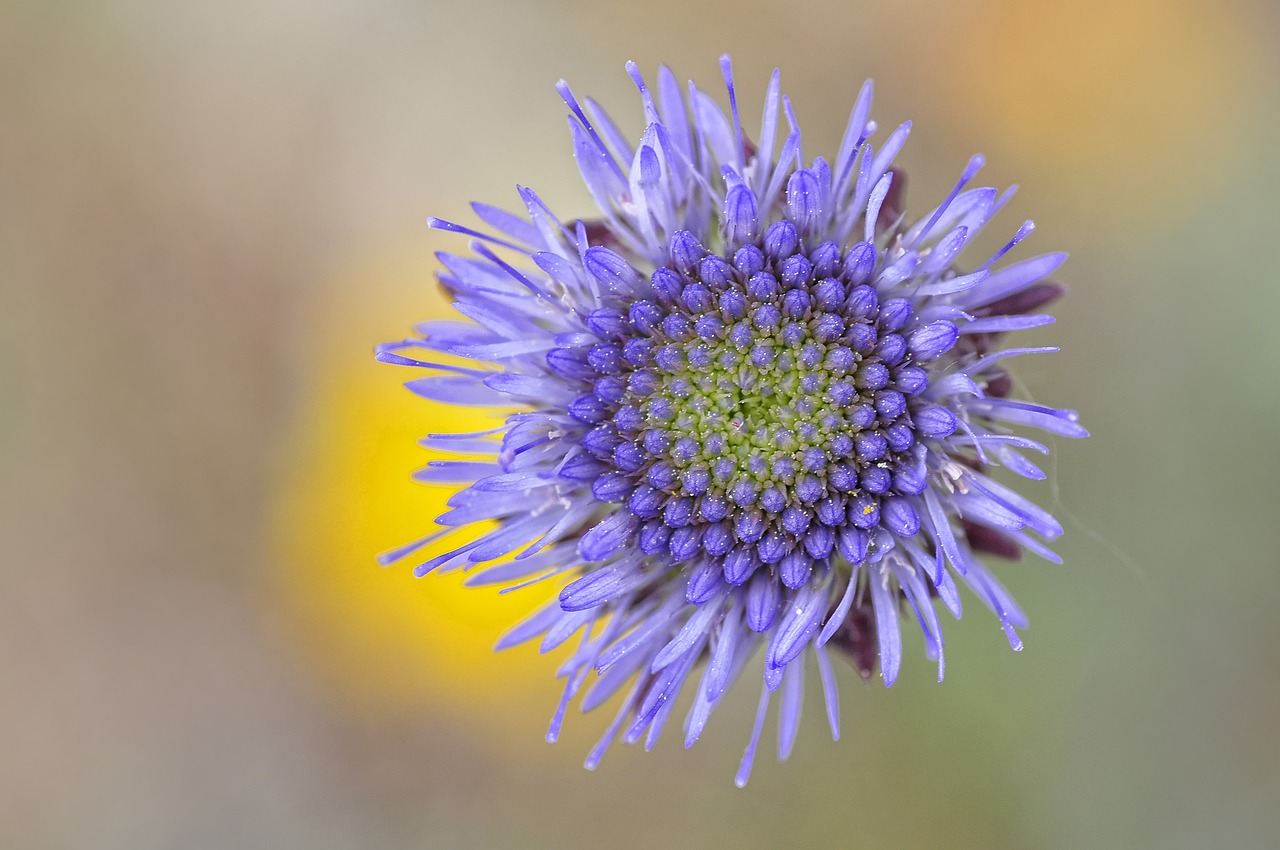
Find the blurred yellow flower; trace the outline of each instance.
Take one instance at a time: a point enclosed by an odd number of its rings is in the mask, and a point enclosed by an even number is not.
[[[456,710],[492,730],[494,715],[514,715],[529,696],[551,709],[560,689],[549,675],[552,662],[529,663],[537,645],[496,653],[491,648],[500,634],[552,596],[552,584],[507,594],[463,589],[463,574],[414,579],[412,566],[437,551],[427,547],[419,558],[383,570],[375,561],[376,554],[415,539],[443,509],[451,490],[414,483],[407,473],[432,457],[415,442],[429,431],[493,427],[492,415],[424,401],[401,387],[399,374],[372,359],[373,342],[410,331],[413,321],[446,315],[449,309],[435,289],[430,258],[409,256],[350,273],[305,331],[308,354],[298,417],[280,473],[273,532],[278,578],[275,597],[306,659],[342,706],[363,714],[391,714],[431,707]],[[388,329],[386,317],[403,317],[403,327]]]

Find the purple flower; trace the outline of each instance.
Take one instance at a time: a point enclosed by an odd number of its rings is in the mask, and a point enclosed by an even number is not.
[[[622,690],[621,709],[586,764],[593,768],[616,735],[653,746],[686,686],[694,692],[683,729],[690,746],[732,681],[762,658],[760,711],[736,781],[746,783],[770,697],[779,695],[779,757],[787,758],[798,730],[805,670],[812,658],[822,681],[833,736],[838,736],[838,704],[828,649],[840,649],[866,678],[877,664],[887,686],[900,671],[900,621],[914,619],[942,679],[944,643],[933,599],[960,616],[957,578],[994,612],[1014,649],[1026,617],[975,553],[1015,556],[1025,549],[1057,562],[1043,543],[1063,532],[1053,516],[985,474],[994,465],[1033,479],[1044,476],[1023,452],[1047,453],[1045,446],[1016,432],[1024,425],[1068,437],[1086,436],[1073,412],[1010,399],[1009,358],[1053,349],[1003,348],[1002,334],[1050,323],[1052,317],[1030,313],[1062,292],[1044,279],[1065,260],[1060,253],[1004,264],[1004,255],[1032,231],[1029,221],[991,258],[960,261],[967,245],[1013,195],[968,185],[984,161],[975,155],[943,202],[910,224],[902,208],[903,174],[890,166],[910,130],[906,123],[873,149],[870,82],[861,89],[835,159],[803,160],[800,130],[775,72],[766,91],[762,125],[753,142],[741,125],[729,59],[720,60],[731,106],[727,116],[709,96],[660,69],[655,96],[632,63],[627,67],[642,97],[647,128],[634,146],[591,100],[580,103],[562,82],[576,160],[600,215],[591,221],[561,221],[527,188],[521,215],[474,204],[489,233],[434,219],[432,226],[474,237],[469,256],[443,255],[442,281],[466,321],[427,321],[416,338],[380,346],[379,359],[428,371],[408,388],[433,400],[514,410],[491,432],[431,435],[428,445],[468,459],[432,460],[422,480],[465,484],[437,521],[446,529],[383,558],[387,563],[458,529],[485,522],[486,532],[420,565],[418,573],[483,565],[472,583],[566,582],[557,600],[503,637],[500,648],[538,638],[544,652],[576,638],[559,674],[567,684],[547,738],[556,739],[567,704],[577,696],[588,711]],[[775,145],[780,115],[789,126],[781,147]]]

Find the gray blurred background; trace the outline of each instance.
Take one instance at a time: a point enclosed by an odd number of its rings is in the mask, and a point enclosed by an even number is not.
[[[347,0],[194,3],[9,1],[0,6],[0,848],[526,848],[617,847],[1271,848],[1280,845],[1280,579],[1277,237],[1280,14],[1273,3],[1148,0],[925,2],[579,2]],[[814,692],[792,761],[774,764],[771,729],[747,790],[731,785],[755,706],[755,686],[737,687],[691,752],[671,734],[652,753],[617,745],[594,774],[580,764],[608,717],[571,717],[560,744],[541,741],[557,696],[553,658],[488,652],[498,633],[541,597],[460,591],[457,575],[413,580],[406,565],[379,571],[372,555],[419,535],[445,495],[410,483],[418,434],[462,420],[401,390],[402,371],[372,363],[371,347],[444,310],[433,285],[434,251],[464,246],[422,226],[427,214],[465,220],[470,199],[514,205],[516,182],[534,187],[568,219],[587,212],[554,82],[563,76],[638,133],[641,109],[621,65],[630,57],[650,76],[663,61],[715,92],[720,51],[733,52],[744,110],[754,123],[769,71],[779,65],[806,132],[806,155],[832,152],[863,77],[876,78],[880,125],[916,121],[900,162],[910,174],[909,209],[932,206],[975,150],[987,154],[986,183],[1022,183],[1000,233],[1033,216],[1040,226],[1023,251],[1069,250],[1061,277],[1074,290],[1035,342],[1061,344],[1063,354],[1020,364],[1023,384],[1042,402],[1079,408],[1092,439],[1058,444],[1052,484],[1030,490],[1065,520],[1064,567],[1030,561],[998,567],[1033,619],[1018,655],[971,597],[966,619],[948,625],[948,680],[939,686],[916,638],[892,691],[841,670],[845,736],[832,745]]]

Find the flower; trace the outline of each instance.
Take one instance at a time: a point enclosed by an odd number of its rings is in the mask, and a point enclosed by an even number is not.
[[[959,578],[994,612],[1014,649],[1026,617],[975,553],[1016,557],[1025,549],[1058,562],[1044,543],[1063,531],[1051,515],[984,472],[997,464],[1033,480],[1045,475],[1021,453],[1048,449],[1013,431],[1025,426],[1068,437],[1086,436],[1072,412],[1011,399],[1007,359],[1052,348],[1001,348],[1002,334],[1053,322],[1033,311],[1063,291],[1045,280],[1066,258],[1056,253],[1003,265],[1004,255],[1033,230],[1028,220],[996,254],[969,268],[959,264],[962,251],[1013,194],[966,187],[984,162],[975,155],[943,202],[908,226],[901,208],[903,176],[890,166],[911,129],[904,123],[873,150],[870,81],[861,89],[835,159],[803,161],[799,126],[774,71],[757,142],[743,132],[729,58],[721,59],[730,113],[691,85],[686,97],[667,68],[659,70],[656,99],[634,64],[626,66],[642,98],[647,127],[635,148],[591,99],[580,103],[562,81],[576,161],[599,211],[598,219],[563,222],[530,189],[520,188],[524,214],[473,204],[491,234],[433,218],[431,226],[473,237],[472,256],[442,254],[441,282],[466,320],[420,324],[420,337],[379,346],[379,359],[432,372],[406,386],[427,399],[512,410],[499,427],[479,433],[430,435],[425,445],[462,458],[432,460],[420,479],[464,485],[437,521],[445,529],[383,557],[389,563],[437,538],[480,526],[417,569],[419,573],[485,564],[473,584],[570,579],[557,599],[503,637],[499,649],[539,638],[543,652],[580,637],[558,673],[567,683],[547,736],[554,741],[571,699],[589,711],[625,689],[617,716],[586,762],[593,768],[616,735],[653,746],[687,682],[695,692],[685,723],[685,746],[693,744],[725,691],[763,647],[762,690],[756,722],[736,781],[746,783],[771,695],[780,689],[779,758],[787,758],[798,730],[806,664],[815,658],[833,736],[839,737],[838,704],[828,647],[842,650],[866,678],[878,663],[886,686],[899,675],[901,618],[914,619],[943,678],[943,640],[933,599],[960,616]],[[774,157],[780,111],[790,129]],[[404,355],[413,348],[436,353],[430,361]]]

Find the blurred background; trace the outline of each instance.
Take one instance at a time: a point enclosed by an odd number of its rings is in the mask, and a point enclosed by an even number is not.
[[[1265,0],[1081,0],[1077,2],[678,2],[311,0],[204,3],[9,0],[0,5],[0,848],[533,848],[620,847],[1270,848],[1280,843],[1280,575],[1277,227],[1280,183],[1280,10]],[[580,766],[608,716],[572,716],[558,745],[541,740],[559,692],[553,657],[489,651],[496,637],[542,597],[461,589],[459,575],[413,580],[410,563],[379,570],[373,555],[421,535],[447,495],[408,480],[426,458],[414,439],[461,420],[403,391],[404,371],[374,363],[371,348],[446,310],[434,288],[435,251],[466,246],[424,227],[428,214],[468,221],[471,199],[514,206],[516,183],[533,186],[567,219],[587,213],[554,83],[563,76],[638,133],[641,107],[621,66],[631,57],[651,76],[661,61],[716,92],[720,52],[733,52],[747,122],[756,123],[768,73],[779,65],[804,127],[807,156],[833,152],[862,79],[876,78],[880,126],[916,122],[900,163],[909,172],[908,207],[918,213],[943,195],[974,150],[987,154],[986,184],[1023,184],[996,235],[1033,216],[1040,226],[1022,253],[1067,249],[1073,258],[1058,276],[1074,290],[1036,342],[1061,344],[1063,354],[1019,364],[1022,381],[1041,402],[1079,408],[1092,439],[1056,445],[1053,482],[1030,492],[1065,520],[1064,567],[1028,561],[998,567],[1033,619],[1018,655],[979,606],[948,628],[948,681],[938,686],[917,638],[892,691],[841,670],[845,735],[832,745],[812,692],[797,751],[786,765],[773,763],[771,728],[747,790],[731,785],[755,706],[755,685],[736,687],[691,752],[669,734],[652,753],[617,745],[594,774]]]

